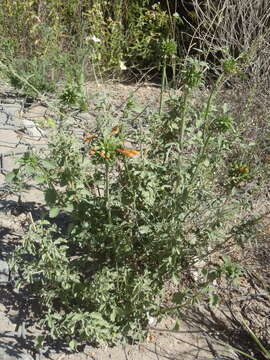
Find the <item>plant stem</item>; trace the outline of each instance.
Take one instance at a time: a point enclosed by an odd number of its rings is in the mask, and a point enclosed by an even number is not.
[[[178,143],[177,147],[178,153],[178,175],[176,188],[177,190],[180,184],[180,176],[182,164],[182,156],[183,144],[185,128],[185,123],[186,109],[189,92],[189,89],[186,89],[184,95],[183,103],[181,113],[178,124],[179,129],[178,138]]]
[[[106,206],[108,214],[108,222],[111,226],[112,222],[111,213],[110,199],[109,182],[109,165],[107,161],[106,160],[105,169],[105,188]]]
[[[160,96],[159,113],[160,116],[162,111],[163,105],[163,99],[165,88],[165,83],[167,78],[166,75],[166,56],[165,56],[163,65],[162,80],[162,84]]]
[[[186,109],[189,92],[189,90],[186,90],[184,95],[183,108],[182,110],[180,119],[179,124],[179,139],[178,137],[179,143],[179,147],[181,153],[183,147],[183,143],[185,128],[185,123]]]
[[[191,185],[197,173],[199,166],[203,159],[207,149],[211,136],[212,135],[208,132],[210,123],[208,120],[209,115],[214,94],[216,94],[220,87],[224,79],[224,74],[222,74],[218,79],[213,87],[213,88],[208,98],[206,109],[204,114],[204,118],[203,139],[203,145],[200,151],[199,152],[196,164],[190,180]]]

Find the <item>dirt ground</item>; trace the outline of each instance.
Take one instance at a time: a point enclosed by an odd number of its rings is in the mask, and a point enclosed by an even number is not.
[[[18,347],[24,349],[36,359],[69,360],[103,360],[107,359],[120,360],[162,360],[169,359],[173,360],[240,359],[237,354],[221,343],[222,342],[248,350],[249,339],[244,323],[256,330],[261,337],[269,340],[270,311],[269,292],[270,283],[269,272],[269,250],[270,216],[265,216],[256,228],[256,243],[245,244],[241,249],[236,243],[229,244],[229,251],[232,257],[248,269],[243,275],[238,286],[229,288],[225,282],[218,284],[219,291],[222,295],[222,303],[217,309],[211,309],[206,306],[193,308],[188,310],[185,319],[180,320],[180,327],[178,331],[172,331],[174,320],[168,319],[162,323],[150,328],[147,340],[141,344],[115,346],[111,348],[95,348],[87,345],[78,352],[74,353],[69,353],[57,345],[46,349],[42,354],[34,354],[33,349],[33,339],[40,331],[27,311],[27,306],[31,300],[26,298],[27,294],[16,292],[10,284],[0,285],[0,346]],[[19,242],[34,217],[39,215],[42,210],[43,197],[41,191],[32,188],[22,196],[23,203],[21,207],[17,202],[18,198],[15,194],[0,193],[0,255],[10,254]],[[121,106],[132,93],[136,102],[143,106],[158,107],[160,91],[157,85],[145,84],[141,86],[109,83],[98,86],[92,83],[87,86],[87,91],[90,98],[97,92],[109,97],[115,106]],[[14,129],[5,132],[5,140],[14,141]],[[263,197],[258,200],[258,206],[263,201],[266,213],[270,203],[267,198]],[[26,326],[25,337],[20,336],[21,326],[25,322]],[[4,176],[0,175],[0,182],[4,183]],[[12,159],[8,165],[12,167],[14,163]],[[2,153],[6,150],[1,148]]]

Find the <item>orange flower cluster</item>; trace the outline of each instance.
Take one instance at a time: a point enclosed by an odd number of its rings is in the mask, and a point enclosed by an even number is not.
[[[248,173],[249,172],[249,168],[247,167],[240,167],[238,168],[239,172],[243,174],[244,173]]]
[[[121,154],[128,157],[132,158],[138,156],[140,154],[139,151],[137,151],[132,149],[122,148],[124,149],[118,148],[117,147],[116,151]]]
[[[132,158],[139,156],[140,152],[132,149],[126,148],[118,148],[117,147],[116,152],[127,157]],[[98,151],[96,147],[91,147],[89,153],[89,155],[93,155],[98,152],[98,153],[101,157],[105,159],[109,159],[111,157],[111,153],[106,153],[103,151]],[[99,138],[95,135],[91,134],[84,134],[83,141],[85,143],[91,143],[93,140]],[[114,136],[120,133],[120,126],[114,126],[110,132],[110,136]]]

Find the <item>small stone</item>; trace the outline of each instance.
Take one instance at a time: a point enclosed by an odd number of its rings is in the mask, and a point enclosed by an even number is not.
[[[9,266],[7,262],[3,260],[0,260],[0,285],[4,285],[8,284],[10,277],[10,273]],[[0,358],[1,360],[1,356]]]
[[[40,138],[44,135],[43,134],[42,130],[37,127],[36,126],[34,122],[30,120],[24,119],[22,121],[23,127],[24,125],[23,131],[27,134],[32,137],[39,138]]]
[[[41,119],[45,118],[47,114],[48,110],[49,109],[45,106],[36,104],[37,105],[33,105],[25,111],[23,116],[29,119],[35,119],[33,120]]]
[[[86,126],[89,129],[95,129],[97,126],[97,122],[95,114],[94,114],[90,112],[81,112],[76,115],[76,119],[81,121],[85,127]]]

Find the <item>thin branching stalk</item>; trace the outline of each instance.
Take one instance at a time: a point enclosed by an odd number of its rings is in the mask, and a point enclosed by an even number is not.
[[[166,57],[165,55],[164,60],[162,74],[162,82],[160,96],[159,111],[159,115],[161,115],[163,107],[164,97],[164,93],[167,80],[166,72],[167,60],[166,62]]]
[[[110,189],[109,172],[109,165],[107,161],[106,160],[105,167],[105,189],[106,205],[108,216],[108,223],[111,224],[112,222],[111,210],[110,197]]]
[[[204,118],[203,139],[203,144],[200,151],[199,151],[196,163],[190,179],[190,185],[193,183],[194,179],[197,174],[198,169],[205,156],[209,142],[211,138],[211,135],[209,131],[209,127],[210,123],[208,120],[211,111],[211,107],[213,99],[215,95],[218,91],[224,82],[225,76],[223,73],[218,79],[212,89],[207,101],[206,108],[204,114]]]
[[[178,178],[176,184],[176,189],[180,190],[179,189],[180,181],[181,177],[182,161],[182,155],[184,136],[185,131],[186,113],[188,100],[190,92],[190,91],[187,87],[184,92],[184,96],[182,106],[181,112],[181,116],[179,117],[178,126],[179,131],[178,134],[178,142],[177,146],[178,156],[178,173],[179,171]]]

